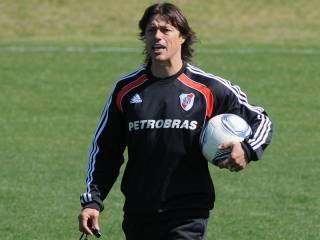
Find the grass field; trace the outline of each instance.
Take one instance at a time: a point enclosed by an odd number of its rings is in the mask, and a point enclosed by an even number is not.
[[[145,6],[152,1],[133,1],[124,6],[120,21],[116,21],[120,2],[110,2],[108,12],[103,1],[92,1],[89,5],[83,1],[5,1],[0,2],[0,9],[4,12],[0,16],[0,83],[0,134],[1,169],[0,174],[0,231],[2,239],[49,239],[79,239],[77,216],[80,210],[79,196],[85,189],[85,178],[88,153],[92,137],[106,99],[116,79],[138,67],[142,63],[141,46],[136,40],[136,22]],[[319,1],[294,1],[261,1],[249,6],[249,1],[234,1],[236,8],[220,1],[201,1],[201,6],[193,1],[178,1],[190,16],[190,21],[199,31],[202,41],[196,45],[197,50],[194,62],[202,68],[233,81],[245,90],[251,102],[264,106],[274,122],[274,135],[273,142],[261,161],[251,164],[245,171],[234,174],[211,167],[217,194],[216,208],[212,213],[208,228],[207,239],[232,240],[275,240],[315,240],[320,239],[320,193],[319,186],[320,166],[319,147],[320,143],[318,119],[320,119],[318,94],[320,89],[320,50],[318,24],[314,18],[320,6]],[[124,239],[121,228],[123,198],[120,192],[118,180],[106,202],[106,210],[101,214],[102,239],[119,240]],[[213,19],[209,21],[215,5],[219,10]],[[76,15],[83,8],[89,9],[86,13]],[[266,38],[262,36],[263,28],[268,33]],[[208,22],[208,29],[203,24],[204,20]],[[130,13],[135,22],[129,18]]]

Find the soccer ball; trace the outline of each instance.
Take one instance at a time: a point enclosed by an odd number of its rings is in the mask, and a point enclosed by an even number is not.
[[[220,114],[210,119],[204,127],[200,136],[200,142],[202,149],[202,153],[207,160],[215,165],[226,159],[231,153],[231,149],[219,149],[219,145],[224,143],[237,142],[241,142],[246,138],[251,135],[252,131],[250,127],[246,121],[242,118],[234,114]]]

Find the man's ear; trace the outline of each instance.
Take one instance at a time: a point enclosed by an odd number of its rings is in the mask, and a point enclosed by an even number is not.
[[[181,46],[186,40],[186,38],[184,36],[180,35],[180,40]]]

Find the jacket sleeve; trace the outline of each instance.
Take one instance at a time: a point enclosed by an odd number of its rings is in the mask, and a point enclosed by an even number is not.
[[[268,115],[265,110],[261,107],[250,104],[245,93],[241,90],[239,86],[234,85],[229,81],[219,78],[218,78],[214,93],[215,93],[215,110],[214,114],[216,115],[224,113],[232,113],[237,115],[245,119],[250,126],[252,130],[252,134],[246,139],[241,143],[248,157],[249,161],[255,161],[261,158],[266,147],[271,143],[272,135],[272,123]]]
[[[123,153],[126,145],[125,130],[123,116],[116,107],[115,100],[115,90],[107,102],[107,103],[102,114],[100,121],[96,130],[92,144],[92,147],[89,155],[87,175],[86,179],[87,191],[80,196],[80,201],[83,208],[93,208],[102,211],[104,207],[103,201],[111,189],[119,174],[120,168],[124,161]]]

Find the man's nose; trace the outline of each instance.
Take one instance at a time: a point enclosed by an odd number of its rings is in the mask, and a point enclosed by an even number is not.
[[[160,29],[157,29],[155,32],[155,38],[157,39],[161,39],[163,35],[163,34]]]

